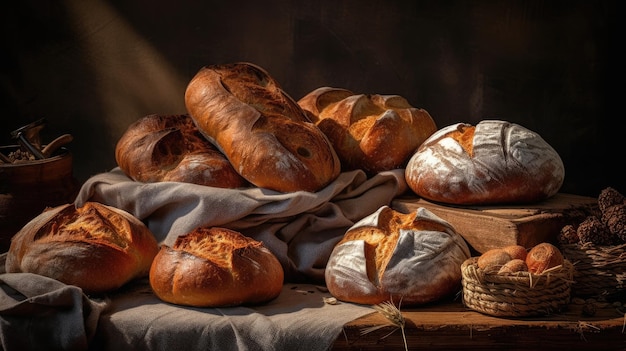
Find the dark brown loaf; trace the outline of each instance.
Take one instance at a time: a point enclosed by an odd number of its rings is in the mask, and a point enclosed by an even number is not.
[[[116,145],[115,153],[116,161],[123,172],[133,180],[145,182],[176,181],[223,188],[236,188],[248,185],[246,181],[236,172],[226,157],[201,134],[190,117],[186,115],[162,115],[152,114],[138,120],[129,126]]]
[[[449,224],[423,208],[418,208],[415,212],[404,214],[383,205],[378,211],[358,222],[347,231],[343,239],[335,246],[328,261],[325,273],[325,280],[330,293],[339,300],[362,304],[376,304],[388,301],[404,306],[422,304],[439,300],[458,292],[461,286],[461,264],[470,257],[470,251],[464,240]]]
[[[338,176],[340,171],[340,164],[336,154],[328,139],[309,119],[297,104],[266,71],[255,65],[247,63],[235,63],[231,64],[207,66],[201,69],[191,80],[186,90],[185,101],[187,109],[201,132],[227,156],[237,172],[256,186],[283,192],[289,192],[301,190],[314,192],[326,186]]]
[[[158,251],[158,244],[150,230],[137,218],[122,210],[95,202],[88,202],[78,209],[72,204],[66,204],[45,211],[26,224],[13,238],[6,259],[5,268],[8,273],[24,272],[33,273],[49,277],[70,285],[78,286],[88,293],[100,293],[112,291],[136,278],[147,276],[153,259]]]
[[[344,171],[361,169],[370,174],[405,167],[408,160],[422,142],[437,130],[435,122],[427,111],[411,106],[405,98],[397,95],[355,94],[346,89],[329,87],[320,87],[301,98],[298,103],[329,139],[338,155]]]
[[[223,228],[215,227],[211,228],[198,228],[183,236],[178,237],[172,247],[163,245],[155,258],[150,271],[150,285],[157,296],[164,301],[176,304],[201,307],[235,306],[245,304],[259,304],[276,298],[282,290],[284,275],[282,267],[278,260],[262,243],[235,231]]]
[[[559,155],[540,135],[517,124],[496,120],[484,120],[474,126],[466,123],[459,123],[442,128],[429,137],[418,149],[408,162],[405,172],[407,184],[417,195],[426,199],[444,203],[456,204],[532,203],[547,199],[558,192],[564,180],[564,165]]]

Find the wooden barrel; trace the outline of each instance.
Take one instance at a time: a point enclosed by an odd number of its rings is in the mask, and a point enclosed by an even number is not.
[[[8,250],[11,237],[16,233],[27,223],[42,212],[45,208],[73,202],[79,189],[79,185],[73,175],[73,160],[71,152],[65,148],[61,148],[51,157],[45,159],[25,161],[20,161],[12,163],[0,163],[0,253]],[[17,150],[18,146],[0,146],[0,152],[7,155],[12,151]]]

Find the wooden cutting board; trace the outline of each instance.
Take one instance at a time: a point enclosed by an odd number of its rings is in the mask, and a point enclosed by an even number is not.
[[[517,244],[529,248],[541,242],[551,242],[556,243],[557,236],[564,225],[585,217],[597,208],[597,198],[586,197],[577,195],[559,193],[549,199],[535,204],[504,206],[454,206],[435,203],[417,197],[399,197],[392,202],[391,207],[398,211],[406,213],[411,212],[420,207],[424,207],[454,226],[458,233],[463,236],[471,247],[480,254],[489,249],[508,245]]]

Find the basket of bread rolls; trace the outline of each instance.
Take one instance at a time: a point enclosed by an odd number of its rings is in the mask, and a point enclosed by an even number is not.
[[[607,187],[601,191],[598,197],[598,206],[581,215],[579,220],[564,226],[558,236],[560,249],[566,258],[575,264],[575,282],[572,288],[572,296],[591,298],[601,298],[609,300],[623,296],[626,292],[626,199],[618,190],[612,187]]]
[[[549,242],[542,242],[528,249],[520,245],[509,245],[504,247],[491,249],[478,256],[469,258],[461,265],[463,302],[466,307],[479,312],[498,317],[520,317],[548,315],[564,310],[570,302],[570,294],[573,281],[574,268],[571,262],[564,258],[559,248]]]

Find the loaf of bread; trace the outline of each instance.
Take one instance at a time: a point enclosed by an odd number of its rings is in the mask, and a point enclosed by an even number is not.
[[[226,157],[201,134],[190,117],[184,114],[176,115],[164,115],[152,114],[139,119],[129,126],[116,145],[115,155],[118,166],[127,176],[136,181],[145,182],[175,181],[224,188],[236,188],[248,186],[247,181],[236,172]]]
[[[308,114],[310,119],[324,132],[331,142],[339,158],[344,171],[360,169],[371,175],[388,170],[404,168],[408,160],[418,147],[432,134],[437,130],[435,122],[426,110],[411,106],[405,98],[397,95],[381,95],[355,94],[346,89],[329,87],[319,87],[301,98],[298,103]]]
[[[282,290],[284,275],[283,269],[279,261],[262,243],[233,230],[218,227],[204,228],[200,227],[185,235],[178,237],[172,247],[163,245],[155,258],[150,271],[150,284],[154,292],[161,300],[175,304],[200,307],[218,307],[260,304],[276,298]]]
[[[499,120],[483,120],[474,126],[466,123],[459,123],[442,128],[429,137],[418,149],[410,159],[405,170],[405,176],[408,186],[420,197],[437,202],[461,205],[506,204],[531,203],[546,199],[556,194],[562,186],[565,174],[564,165],[558,153],[537,133],[517,124]]]
[[[194,120],[199,130],[223,152],[239,174],[256,186],[281,192],[305,191],[316,192],[337,178],[341,170],[339,160],[330,142],[317,126],[310,121],[304,112],[298,105],[264,69],[249,63],[234,63],[203,67],[192,79],[188,85],[185,94],[185,102],[188,112]]]
[[[398,212],[387,206],[383,206],[376,212],[353,225],[334,248],[328,261],[325,273],[325,280],[330,293],[339,300],[362,304],[377,304],[388,301],[405,306],[422,304],[440,300],[458,292],[461,287],[461,264],[470,257],[469,248],[463,238],[446,222],[424,208],[419,208],[414,212],[406,214]]]
[[[58,280],[66,284],[80,287],[87,293],[103,293],[113,291],[134,279],[147,276],[153,259],[158,251],[158,243],[149,229],[137,218],[122,210],[95,202],[88,202],[78,209],[72,204],[66,204],[46,210],[26,224],[12,239],[6,258],[5,268],[8,273],[28,272],[41,275]]]

